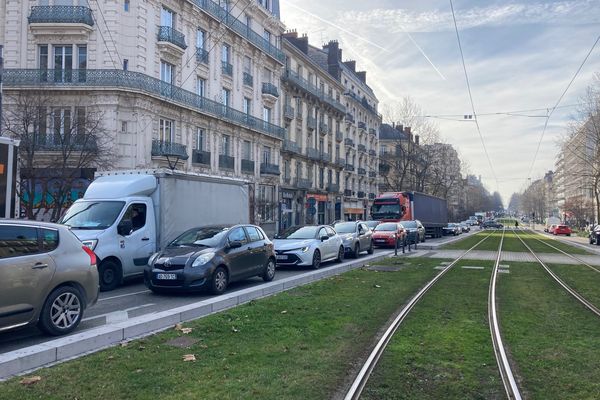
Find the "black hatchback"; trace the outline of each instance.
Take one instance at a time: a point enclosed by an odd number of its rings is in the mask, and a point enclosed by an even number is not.
[[[147,287],[154,292],[191,291],[207,289],[214,294],[222,294],[230,283],[256,276],[262,277],[264,281],[270,281],[274,279],[276,260],[273,245],[260,227],[251,225],[237,225],[232,227],[220,226],[200,227],[188,230],[173,241],[163,251],[152,255],[144,272],[144,280]]]

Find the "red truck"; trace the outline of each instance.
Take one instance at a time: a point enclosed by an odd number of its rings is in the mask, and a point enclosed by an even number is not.
[[[426,235],[437,238],[443,235],[442,228],[447,225],[448,221],[447,212],[447,203],[445,199],[417,192],[388,192],[379,195],[374,201],[371,211],[371,216],[374,220],[378,220],[384,222],[398,222],[414,220],[418,220],[422,223],[426,230]]]

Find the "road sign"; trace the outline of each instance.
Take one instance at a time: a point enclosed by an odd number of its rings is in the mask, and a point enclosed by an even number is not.
[[[311,216],[314,216],[317,212],[316,208],[311,206],[307,209],[307,213]]]
[[[317,201],[316,200],[314,197],[309,197],[307,201],[307,202],[311,207],[315,206]]]

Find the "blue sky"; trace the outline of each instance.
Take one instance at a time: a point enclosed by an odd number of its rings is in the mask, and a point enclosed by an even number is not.
[[[287,27],[309,35],[311,43],[318,46],[331,39],[339,40],[344,52],[344,58],[357,60],[358,68],[366,70],[368,82],[375,91],[382,105],[391,104],[408,95],[430,115],[457,115],[472,114],[453,23],[449,0],[369,0],[281,0],[282,18]],[[600,0],[510,1],[453,0],[476,112],[480,114],[553,107],[600,33]],[[454,145],[468,164],[470,173],[481,175],[488,189],[500,191],[506,203],[513,192],[522,190],[531,176],[534,180],[553,168],[558,142],[567,132],[567,125],[576,115],[577,107],[558,108],[551,117],[532,175],[528,174],[544,124],[544,118],[497,115],[479,117],[479,123],[497,181],[486,158],[474,123],[435,118],[445,141]],[[600,72],[600,44],[594,51],[561,103],[565,105],[577,104],[592,79],[594,72]],[[537,111],[527,115],[544,115],[547,111]]]

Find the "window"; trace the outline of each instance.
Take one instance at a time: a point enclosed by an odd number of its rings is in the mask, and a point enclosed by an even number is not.
[[[290,162],[287,160],[285,160],[284,163],[284,179],[288,180],[290,179],[290,175],[291,171],[290,170]]]
[[[246,235],[244,230],[241,226],[232,230],[228,237],[228,241],[231,243],[232,242],[240,242],[244,245],[247,241]]]
[[[242,145],[242,159],[247,160],[252,160],[252,144],[250,141],[244,140],[244,141]]]
[[[263,71],[263,82],[270,83],[272,83],[272,76],[273,74],[271,70],[267,68],[264,68]]]
[[[387,152],[388,150],[386,145],[381,145],[380,155],[384,155],[388,153]]]
[[[244,72],[251,75],[252,65],[252,60],[250,57],[246,56],[244,57],[243,66],[243,72]]]
[[[197,86],[196,84],[197,95],[202,96],[200,97],[205,97],[206,83],[206,79],[199,77],[197,77]]]
[[[319,186],[322,190],[324,187],[324,168],[320,167],[319,170]]]
[[[144,227],[146,223],[146,204],[140,203],[132,203],[127,209],[121,221],[130,221],[132,225],[132,233]]]
[[[200,151],[204,151],[205,147],[206,139],[204,130],[201,128],[197,128],[196,137],[196,149]]]
[[[42,244],[42,250],[45,252],[50,252],[54,250],[58,247],[59,241],[59,235],[57,230],[51,229],[41,228]]]
[[[127,131],[127,123],[126,121],[122,121],[121,124],[121,131],[122,133],[126,133]]]
[[[231,152],[231,137],[228,135],[223,135],[222,137],[221,154],[223,155],[230,156]]]
[[[333,172],[330,168],[328,171],[328,182],[329,184],[333,184]]]
[[[6,226],[0,226],[0,242],[2,242],[6,245],[0,246],[0,258],[14,257],[35,254],[40,252],[36,227],[12,226]]]
[[[245,19],[245,24],[248,29],[251,29],[252,24],[252,20],[249,14],[245,14],[244,21]]]
[[[53,46],[54,54],[53,67],[55,71],[55,78],[54,76],[56,82],[72,82],[73,53],[73,49],[71,45],[65,46]]]
[[[231,91],[228,89],[223,88],[222,91],[222,104],[229,107],[230,105],[231,95]]]
[[[197,49],[201,49],[203,50],[205,49],[205,45],[206,33],[204,30],[200,29],[198,29],[197,32],[196,41],[196,45]]]
[[[160,74],[160,79],[164,82],[166,82],[170,84],[173,84],[174,72],[174,66],[164,61],[161,61]]]
[[[123,70],[127,71],[128,69],[128,61],[130,60],[126,59],[123,59]]]
[[[297,161],[296,164],[296,178],[302,178],[302,163],[301,161]]]
[[[229,45],[227,44],[223,44],[222,49],[222,62],[225,63],[230,63],[230,57],[231,49]]]
[[[260,222],[269,222],[274,221],[276,207],[275,194],[275,187],[268,185],[259,185],[258,206],[258,218]]]
[[[265,164],[271,164],[271,148],[267,146],[265,146],[263,147],[262,158],[262,162]]]
[[[252,111],[251,106],[252,102],[250,98],[244,97],[243,102],[243,112],[246,114],[251,114]]]
[[[245,227],[245,228],[249,238],[250,242],[253,242],[263,240],[262,236],[256,227],[250,226]]]
[[[326,230],[329,237],[332,237],[336,235],[336,233],[333,229],[329,227],[325,227]]]
[[[271,43],[271,32],[265,29],[264,32],[264,37],[265,41],[268,41],[266,42]]]
[[[319,238],[326,236],[329,236],[326,229],[325,228],[322,228],[319,230],[318,237]]]
[[[230,4],[229,0],[219,0],[219,3],[222,9],[229,12],[230,10]]]
[[[130,0],[124,0],[124,10],[125,12],[129,12],[130,10]]]
[[[161,26],[170,27],[170,28],[174,28],[174,12],[166,8],[162,8],[161,11]]]
[[[271,115],[272,111],[271,108],[269,108],[265,106],[263,109],[263,120],[270,123],[271,121]]]
[[[162,119],[162,117],[159,121],[159,140],[165,142],[171,142],[173,139],[174,121],[170,120]]]
[[[48,67],[48,46],[46,45],[40,45],[39,48],[39,68],[45,71]]]
[[[71,130],[71,109],[67,108],[63,109],[58,108],[53,110],[53,116],[52,120],[53,124],[54,142],[55,144],[59,144],[63,143],[65,137],[70,136]]]

